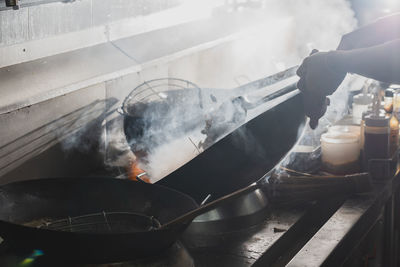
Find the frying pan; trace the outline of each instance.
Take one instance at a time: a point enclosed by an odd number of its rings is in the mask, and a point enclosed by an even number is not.
[[[127,180],[104,178],[49,178],[11,183],[0,187],[0,235],[12,248],[19,249],[33,248],[43,250],[45,255],[52,258],[76,262],[99,263],[125,261],[157,254],[172,245],[187,226],[189,222],[175,224],[168,228],[151,231],[147,229],[125,230],[118,232],[113,231],[95,232],[74,232],[53,230],[46,227],[35,228],[44,221],[49,221],[72,218],[86,214],[106,214],[109,224],[113,218],[109,214],[113,212],[121,215],[128,214],[142,214],[150,217],[154,215],[161,224],[168,222],[198,207],[195,201],[190,197],[182,193],[162,186],[138,183]],[[122,216],[118,223],[131,222]],[[137,224],[136,219],[132,224]]]

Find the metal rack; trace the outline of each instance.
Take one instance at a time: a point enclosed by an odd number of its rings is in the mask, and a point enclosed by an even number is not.
[[[160,79],[155,79],[144,82],[135,88],[126,98],[123,103],[122,108],[123,112],[127,112],[126,108],[130,105],[139,103],[148,102],[155,100],[164,99],[163,92],[171,90],[184,90],[191,89],[198,90],[199,98],[201,102],[202,96],[201,89],[195,84],[189,81],[183,79],[173,78],[158,78]]]
[[[68,217],[64,219],[51,221],[40,224],[37,228],[59,231],[77,232],[96,233],[124,233],[142,231],[149,231],[158,228],[161,224],[155,217],[137,213],[127,212],[108,212],[102,211],[102,212],[73,217]]]

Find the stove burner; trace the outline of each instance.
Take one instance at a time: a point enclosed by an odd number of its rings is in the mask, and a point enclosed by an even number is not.
[[[127,212],[107,212],[104,211],[99,213],[90,214],[74,217],[68,217],[65,219],[53,221],[47,221],[46,219],[40,220],[40,224],[35,227],[39,228],[61,231],[93,233],[124,233],[146,231],[154,230],[162,225],[160,223],[156,218],[137,213]]]

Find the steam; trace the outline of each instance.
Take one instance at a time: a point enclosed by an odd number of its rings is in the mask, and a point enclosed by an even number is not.
[[[349,1],[339,0],[322,1],[314,0],[301,1],[289,0],[280,1],[276,9],[291,15],[293,21],[296,25],[292,42],[289,44],[293,49],[293,59],[299,62],[305,57],[315,48],[322,51],[334,50],[338,45],[343,34],[350,32],[356,28],[357,22],[351,9]],[[305,149],[310,150],[309,157],[306,159],[307,163],[313,162],[319,158],[320,151],[316,149],[320,146],[320,137],[327,127],[335,123],[344,117],[348,112],[348,97],[350,91],[361,89],[366,79],[353,75],[348,75],[336,92],[329,96],[330,104],[324,116],[319,121],[319,126],[313,131],[307,124],[303,133],[299,134],[299,141],[297,145],[293,150],[299,152]],[[295,153],[291,153],[280,164],[284,167],[289,166],[294,169],[302,171],[306,162],[298,159],[299,155]]]
[[[353,30],[357,24],[349,3],[344,0],[331,0],[327,1],[313,0],[298,1],[294,0],[264,0],[263,4],[262,15],[253,20],[258,20],[257,26],[247,36],[221,48],[216,47],[207,52],[215,55],[210,62],[210,58],[202,59],[200,54],[198,59],[190,60],[185,64],[170,69],[168,74],[172,77],[181,77],[191,81],[203,88],[222,88],[218,90],[210,90],[204,97],[203,109],[199,109],[198,97],[194,97],[178,103],[173,103],[174,108],[165,112],[156,109],[148,109],[143,113],[146,125],[160,126],[160,115],[166,116],[167,123],[163,123],[163,128],[149,128],[144,135],[136,145],[138,149],[146,149],[148,153],[147,160],[138,159],[142,168],[147,170],[153,182],[158,180],[195,157],[205,149],[245,122],[241,116],[241,111],[228,100],[235,96],[234,90],[226,90],[236,86],[277,72],[298,64],[315,48],[322,51],[336,49],[342,35]],[[350,75],[338,90],[331,97],[331,104],[326,114],[320,121],[320,126],[314,131],[307,129],[303,143],[309,143],[313,146],[318,146],[319,136],[327,125],[335,122],[347,113],[346,100],[350,89],[360,87],[360,80]],[[217,111],[218,115],[210,118],[208,114]],[[244,136],[249,140],[251,145],[251,136]],[[214,127],[210,131],[209,122]],[[108,146],[112,146],[113,142],[109,142]],[[209,130],[206,136],[204,130]],[[168,101],[165,99],[155,101]],[[109,136],[109,141],[114,137]]]
[[[144,130],[137,137],[130,140],[130,145],[136,153],[140,167],[147,171],[153,183],[162,178],[202,152],[220,137],[221,133],[227,132],[236,125],[238,110],[231,101],[221,102],[216,95],[209,91],[196,88],[185,88],[177,90],[173,86],[183,81],[162,79],[162,80],[146,82],[145,87],[139,86],[136,90],[138,91],[128,104],[127,112],[140,118],[141,123],[133,124],[131,130],[136,133],[139,127],[139,131]],[[137,93],[148,88],[152,88],[153,94],[149,97],[137,97]]]
[[[203,150],[199,149],[194,142],[204,138],[205,136],[199,135],[200,131],[194,131],[188,136],[181,136],[159,146],[152,149],[149,155],[147,164],[142,164],[151,178],[151,182],[155,182],[159,180],[175,170],[186,163],[188,160],[193,158],[200,154]]]
[[[108,104],[117,102],[115,98],[110,98],[105,101],[97,100],[58,119],[48,126],[48,131],[53,132],[58,140],[60,140],[61,147],[66,154],[75,151],[82,153],[87,153],[100,150],[103,154],[104,151],[99,142],[101,139],[102,131],[100,123],[106,117],[105,106]]]
[[[102,142],[106,145],[105,154],[106,161],[105,162],[107,166],[116,167],[120,168],[123,170],[129,167],[130,164],[136,160],[135,156],[132,152],[126,139],[125,135],[123,131],[123,121],[120,119],[116,119],[110,120],[105,124],[106,134],[101,137],[103,137]]]

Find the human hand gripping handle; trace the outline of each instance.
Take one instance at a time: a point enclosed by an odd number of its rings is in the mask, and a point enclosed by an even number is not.
[[[309,57],[305,58],[297,71],[297,75],[300,77],[297,86],[303,94],[303,102],[306,114],[310,119],[310,126],[313,130],[318,126],[318,120],[325,114],[329,100],[325,96],[332,94],[342,82],[347,72],[345,72],[335,68],[330,63],[331,52],[320,52],[314,48]]]

